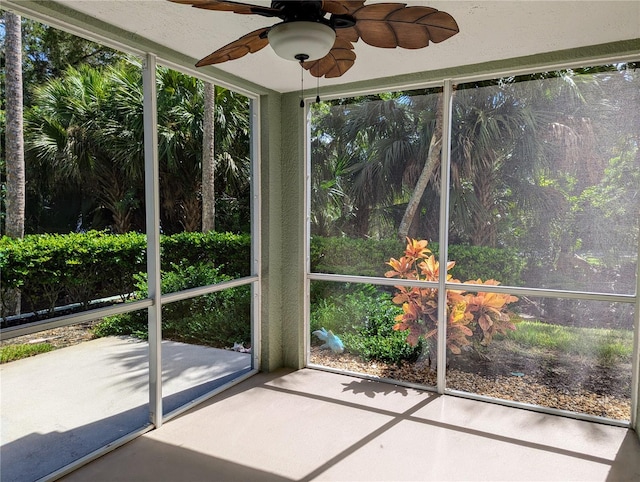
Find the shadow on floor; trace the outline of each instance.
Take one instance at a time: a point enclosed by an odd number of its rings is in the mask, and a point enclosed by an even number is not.
[[[148,384],[148,345],[144,343],[114,338],[96,340],[1,366],[2,386],[1,412],[2,445],[0,449],[0,481],[5,482],[30,482],[46,476],[102,447],[143,428],[149,424]],[[249,372],[251,361],[250,355],[191,345],[163,341],[163,413],[167,414]]]

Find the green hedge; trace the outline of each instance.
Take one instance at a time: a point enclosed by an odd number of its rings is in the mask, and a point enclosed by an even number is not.
[[[46,309],[52,311],[55,306],[64,303],[81,303],[85,305],[92,299],[117,295],[124,296],[134,290],[134,275],[145,267],[145,236],[135,233],[131,233],[117,236],[109,235],[103,232],[92,231],[85,233],[29,235],[20,240],[4,237],[0,239],[0,271],[3,290],[19,288],[29,310]]]
[[[2,291],[10,289],[20,289],[23,299],[23,312],[45,309],[51,312],[57,306],[76,303],[86,306],[90,300],[119,295],[124,299],[135,290],[135,274],[146,271],[146,235],[138,233],[116,235],[95,231],[83,233],[27,235],[24,239],[0,238],[0,272]],[[161,237],[161,266],[164,272],[169,272],[176,266],[187,266],[205,263],[215,266],[231,277],[247,276],[250,272],[250,236],[213,232],[209,233],[184,233]]]
[[[115,235],[94,231],[85,233],[29,235],[20,241],[6,237],[0,238],[0,280],[3,290],[18,288],[22,292],[25,312],[43,309],[51,311],[57,306],[78,303],[86,306],[90,300],[119,295],[124,298],[135,290],[135,274],[146,271],[146,235],[138,233]],[[164,273],[175,271],[176,267],[209,265],[234,278],[249,275],[251,239],[248,234],[212,233],[184,233],[161,237],[161,266]],[[371,276],[382,276],[390,268],[385,264],[391,257],[398,258],[403,254],[405,244],[395,240],[385,240],[313,237],[311,244],[311,268],[316,272]],[[525,261],[513,250],[466,246],[450,246],[450,257],[456,264],[452,271],[453,276],[462,281],[493,278],[505,285],[518,285]],[[438,247],[435,242],[429,246],[437,254]]]
[[[311,270],[316,272],[349,275],[372,276],[384,276],[384,273],[390,269],[385,263],[392,257],[399,258],[402,254],[406,244],[394,239],[388,240],[360,239],[341,237],[326,238],[314,236],[311,241],[310,254]]]
[[[522,274],[526,265],[525,259],[515,249],[460,245],[450,245],[449,250],[449,259],[455,261],[455,265],[450,272],[454,278],[464,281],[476,280],[480,278],[484,281],[491,279],[499,281],[502,285],[517,286],[522,284]]]
[[[195,232],[187,232],[161,237],[161,261],[163,268],[173,264],[197,265],[203,263],[209,263],[221,269],[224,273],[233,277],[249,276],[251,271],[251,237],[247,234],[220,233],[214,232],[203,233]]]
[[[392,257],[398,259],[403,255],[406,244],[396,240],[355,239],[351,238],[325,238],[315,236],[311,242],[311,270],[315,272],[339,274],[383,277],[390,268],[386,263]],[[489,248],[478,246],[452,245],[449,249],[449,259],[457,262],[450,273],[461,281],[494,279],[505,285],[517,285],[522,282],[521,277],[525,264],[524,258],[512,249]],[[428,246],[437,257],[439,250],[439,244],[430,242]]]

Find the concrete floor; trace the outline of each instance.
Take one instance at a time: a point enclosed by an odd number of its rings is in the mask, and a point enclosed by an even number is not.
[[[128,434],[147,426],[149,422],[148,367],[148,343],[136,339],[125,337],[102,338],[9,363],[0,365],[0,482],[32,482]],[[227,382],[232,378],[251,369],[251,355],[242,353],[174,342],[164,341],[162,345],[163,357],[163,410],[167,413]]]
[[[577,481],[640,481],[640,443],[635,431],[431,393],[314,370],[305,370],[256,375],[175,419],[66,476],[64,482],[105,481],[299,481],[322,480],[345,481],[453,480],[512,481],[534,480]]]

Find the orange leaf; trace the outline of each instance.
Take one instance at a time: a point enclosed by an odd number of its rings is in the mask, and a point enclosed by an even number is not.
[[[405,252],[406,256],[415,260],[424,258],[432,252],[427,247],[428,241],[424,240],[420,240],[420,241],[413,239],[407,237],[407,244]]]
[[[394,269],[386,272],[385,275],[387,277],[402,277],[400,278],[411,276],[413,269],[413,263],[411,259],[405,256],[400,258],[400,261],[393,258],[388,262],[386,263]]]
[[[460,354],[461,353],[461,349],[456,345],[452,343],[447,343],[448,347],[452,353],[456,354]]]
[[[481,315],[478,319],[478,323],[484,332],[488,331],[492,324],[491,320],[488,316],[484,315]]]
[[[394,330],[399,331],[404,331],[408,329],[409,328],[406,323],[402,322],[398,322],[400,323],[396,323],[393,327]],[[399,316],[399,318],[402,318],[402,315],[400,315],[397,317],[396,318],[397,321]]]

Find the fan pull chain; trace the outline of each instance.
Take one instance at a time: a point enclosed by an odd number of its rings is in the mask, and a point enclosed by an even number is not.
[[[304,108],[305,105],[304,100],[304,75],[303,60],[300,60],[301,76],[301,82],[300,103],[300,108]]]
[[[320,103],[319,88],[319,77],[316,77],[317,81],[316,90],[316,97],[315,101],[316,103]]]

